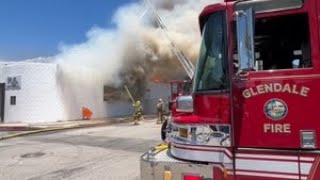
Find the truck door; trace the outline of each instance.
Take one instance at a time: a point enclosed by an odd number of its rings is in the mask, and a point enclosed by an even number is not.
[[[257,148],[294,149],[304,148],[309,149],[318,149],[316,139],[319,139],[320,126],[315,125],[319,123],[317,114],[320,86],[316,85],[320,83],[320,76],[317,70],[317,65],[316,61],[312,61],[314,54],[318,54],[319,50],[318,43],[318,38],[311,38],[313,34],[317,35],[317,26],[313,23],[309,23],[312,19],[306,8],[305,12],[301,11],[298,13],[292,12],[277,16],[263,16],[255,19],[251,14],[238,15],[238,17],[243,17],[245,21],[241,18],[237,20],[237,41],[238,47],[235,52],[234,61],[239,68],[232,78],[232,91],[233,115],[235,138],[235,143],[236,147]],[[305,138],[310,138],[310,141]]]

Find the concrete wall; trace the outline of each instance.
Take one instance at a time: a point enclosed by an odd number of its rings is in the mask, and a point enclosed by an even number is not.
[[[131,115],[133,114],[133,110],[132,103],[130,102],[124,102],[118,101],[120,102],[115,102],[111,104],[107,104],[107,116],[110,117],[118,117]]]
[[[117,102],[110,104],[103,100],[104,74],[98,72],[93,69],[82,67],[73,67],[65,65],[58,65],[58,71],[57,82],[60,92],[61,98],[60,103],[63,108],[63,120],[77,119],[81,119],[81,115],[80,111],[83,106],[87,107],[93,111],[93,118],[98,118],[120,116],[128,115],[132,114],[132,108],[130,102]]]
[[[46,122],[64,120],[69,120],[82,119],[82,115],[81,110],[83,106],[87,107],[93,111],[93,118],[99,118],[130,115],[133,113],[132,103],[127,101],[123,102],[114,102],[110,104],[103,100],[103,96],[104,76],[93,69],[82,67],[76,67],[68,65],[41,63],[22,62],[16,63],[0,64],[0,82],[6,82],[8,77],[21,77],[21,89],[17,90],[13,90],[7,89],[5,93],[5,114],[4,121],[8,123],[11,122],[27,122],[31,123],[40,122]],[[156,114],[156,104],[158,99],[162,98],[165,102],[169,102],[170,92],[170,85],[162,83],[149,83],[145,96],[142,102],[145,114]],[[16,96],[16,105],[10,105],[10,96]]]
[[[81,111],[82,107],[87,107],[93,111],[93,118],[99,118],[106,117],[106,105],[103,101],[103,86],[99,76],[91,70],[89,69],[77,67],[58,65],[57,74],[56,80],[59,94],[60,96],[59,103],[62,108],[62,115],[61,120],[81,119],[82,117]]]
[[[148,90],[145,95],[143,103],[144,109],[145,114],[156,114],[156,104],[159,98],[162,98],[163,100],[167,105],[168,101],[169,103],[171,90],[170,88],[170,84],[168,83],[152,83],[152,82],[148,84]]]
[[[27,63],[10,63],[6,65],[0,63],[0,82],[6,82],[7,77],[17,76],[21,77],[21,89],[17,90],[6,90],[5,94],[5,122],[27,122],[31,123],[40,122],[46,122],[64,120],[69,120],[82,119],[82,115],[81,110],[83,106],[90,108],[93,112],[93,118],[101,118],[113,116],[122,116],[132,114],[131,102],[120,102],[109,104],[103,100],[103,90],[104,80],[103,75],[98,73],[92,69],[81,67],[76,67],[65,65],[61,65],[45,63]],[[16,105],[10,105],[10,96],[16,96]]]
[[[19,76],[21,79],[21,89],[17,90],[11,90],[7,89],[5,93],[5,114],[4,118],[5,122],[33,122],[52,121],[56,121],[61,115],[61,109],[57,108],[58,103],[57,99],[59,96],[57,92],[56,79],[56,70],[57,66],[55,64],[27,63],[16,63],[12,64],[8,64],[1,67],[1,82],[6,82],[8,77]],[[16,105],[10,105],[10,99],[12,96],[16,96]]]

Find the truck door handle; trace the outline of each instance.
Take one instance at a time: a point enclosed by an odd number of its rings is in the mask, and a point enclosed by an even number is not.
[[[242,81],[243,80],[248,80],[249,71],[243,70],[239,70],[241,71],[238,71],[233,79],[234,80]]]

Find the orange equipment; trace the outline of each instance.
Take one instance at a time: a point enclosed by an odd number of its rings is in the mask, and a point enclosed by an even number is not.
[[[86,107],[82,107],[82,115],[84,120],[90,120],[93,114],[91,110],[90,109]]]

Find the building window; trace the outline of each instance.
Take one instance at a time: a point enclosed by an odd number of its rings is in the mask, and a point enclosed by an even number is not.
[[[10,96],[10,105],[16,105],[16,96]]]

